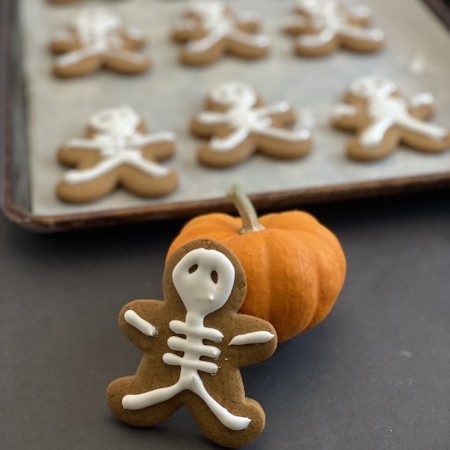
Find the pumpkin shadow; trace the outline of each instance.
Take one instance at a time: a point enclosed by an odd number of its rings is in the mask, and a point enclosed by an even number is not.
[[[288,398],[293,395],[302,398],[302,390],[308,386],[311,378],[331,368],[336,360],[336,348],[337,342],[336,337],[339,333],[339,321],[330,318],[323,323],[308,331],[297,336],[286,342],[280,344],[272,357],[258,365],[246,367],[241,369],[246,390],[246,395],[264,403],[264,409],[282,410],[284,396]]]

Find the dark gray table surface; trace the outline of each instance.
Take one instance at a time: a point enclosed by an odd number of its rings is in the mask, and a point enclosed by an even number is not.
[[[248,395],[261,403],[266,411],[267,423],[264,433],[248,449],[450,449],[450,193],[449,189],[386,199],[331,204],[307,208],[338,235],[347,254],[348,272],[345,288],[329,318],[313,330],[281,346],[269,361],[242,370]],[[161,278],[166,249],[181,226],[181,222],[152,223],[55,235],[37,235],[21,230],[0,217],[0,290],[1,395],[0,448],[5,449],[210,449],[216,447],[204,439],[187,411],[183,409],[161,427],[145,430],[123,425],[110,414],[104,399],[105,388],[114,378],[135,372],[141,354],[121,333],[117,325],[117,314],[123,304],[136,298],[161,298]]]

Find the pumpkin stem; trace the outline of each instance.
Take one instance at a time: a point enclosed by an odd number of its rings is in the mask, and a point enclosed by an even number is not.
[[[228,196],[233,202],[242,220],[243,225],[240,231],[241,234],[254,231],[260,231],[265,229],[259,222],[257,214],[253,205],[250,200],[241,190],[237,185],[233,185],[228,192]]]

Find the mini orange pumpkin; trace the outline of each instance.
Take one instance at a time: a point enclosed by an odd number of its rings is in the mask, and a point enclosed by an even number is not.
[[[262,216],[259,221],[250,200],[234,189],[229,193],[242,217],[238,218],[226,214],[216,213],[199,216],[187,223],[169,248],[168,257],[181,246],[194,239],[207,238],[220,241],[232,250],[240,260],[246,272],[248,289],[245,301],[241,309],[242,313],[259,317],[273,324],[278,334],[279,341],[283,342],[315,326],[326,317],[331,310],[343,286],[346,268],[345,256],[337,238],[311,215],[301,211],[292,211]]]

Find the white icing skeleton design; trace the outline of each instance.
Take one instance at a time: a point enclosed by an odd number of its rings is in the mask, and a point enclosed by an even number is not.
[[[224,307],[232,291],[235,278],[234,266],[225,255],[215,250],[200,249],[193,250],[183,257],[173,270],[173,283],[187,311],[185,321],[172,320],[169,324],[171,331],[186,337],[171,336],[166,343],[172,351],[184,352],[182,357],[170,352],[163,354],[163,361],[169,366],[180,366],[180,378],[174,385],[135,395],[126,395],[122,400],[123,408],[132,410],[143,409],[170,399],[185,390],[190,390],[200,397],[221,423],[231,430],[245,430],[250,422],[249,418],[233,415],[216,401],[207,391],[199,374],[200,371],[213,375],[220,369],[215,362],[201,360],[202,357],[217,359],[221,352],[216,346],[203,344],[204,339],[214,342],[221,342],[224,337],[220,330],[204,327],[204,317]],[[266,343],[273,339],[274,335],[266,331],[261,331],[235,336],[228,345],[245,345]],[[155,327],[142,319],[129,309],[124,317],[127,322],[149,336],[153,336]],[[210,276],[215,271],[217,278]]]
[[[55,32],[52,42],[52,47],[55,52],[64,54],[56,58],[55,73],[60,76],[72,76],[83,75],[95,71],[103,65],[120,72],[131,73],[139,73],[149,69],[150,61],[147,56],[136,53],[135,49],[146,43],[143,33],[137,29],[126,29],[119,17],[106,9],[90,7],[83,10],[77,15],[70,30]]]
[[[381,29],[367,28],[370,18],[370,11],[366,6],[346,7],[338,0],[298,0],[295,9],[296,15],[286,19],[283,28],[287,33],[297,36],[295,43],[296,52],[303,55],[322,55],[330,52],[341,45],[353,50],[366,52],[379,50],[383,46],[384,35]]]
[[[257,150],[269,156],[284,159],[297,158],[304,155],[309,149],[311,144],[311,134],[308,129],[294,130],[284,129],[295,121],[295,113],[286,101],[268,105],[259,105],[258,98],[254,89],[245,83],[236,81],[223,83],[210,90],[207,101],[212,110],[198,113],[194,119],[192,126],[192,131],[200,136],[214,136],[207,145],[200,149],[199,156],[201,162],[207,165],[224,167],[234,165],[246,159]],[[223,130],[227,132],[225,137]]]
[[[399,95],[397,85],[385,77],[367,77],[358,80],[351,85],[346,99],[348,103],[341,104],[335,107],[332,118],[334,125],[340,128],[358,130],[358,136],[349,147],[349,155],[357,159],[377,159],[385,156],[393,151],[400,140],[419,150],[428,152],[441,151],[450,146],[449,130],[434,124],[423,121],[433,113],[433,96],[427,93],[419,94],[408,99]]]
[[[266,36],[251,34],[257,30],[259,22],[259,16],[254,13],[235,13],[228,5],[221,1],[209,0],[200,0],[191,2],[185,17],[175,27],[173,34],[174,39],[183,42],[187,42],[183,49],[181,56],[182,61],[188,64],[206,64],[215,60],[227,51],[238,56],[249,58],[257,58],[265,55],[269,48],[269,40]]]
[[[175,135],[170,132],[163,132],[151,134],[143,133],[142,120],[134,110],[127,106],[105,109],[98,112],[90,119],[88,138],[76,138],[68,140],[59,152],[60,162],[77,166],[77,168],[66,172],[63,177],[63,184],[74,186],[94,182],[110,174],[125,165],[134,169],[149,179],[152,184],[158,179],[164,184],[168,178],[173,178],[174,174],[168,169],[157,163],[156,160],[163,160],[173,155],[175,141]]]

